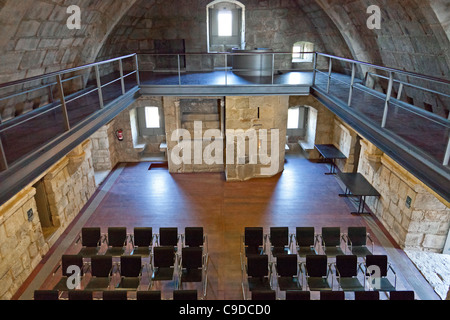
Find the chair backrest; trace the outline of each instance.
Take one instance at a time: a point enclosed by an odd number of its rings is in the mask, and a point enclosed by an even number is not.
[[[253,290],[251,296],[252,296],[252,300],[276,300],[276,292],[273,290]]]
[[[366,245],[367,241],[367,234],[366,227],[348,227],[347,235],[351,242],[353,246],[361,246]]]
[[[246,227],[244,233],[244,244],[247,246],[262,246],[263,244],[263,228],[261,227]]]
[[[289,243],[289,231],[288,227],[271,227],[270,230],[270,241],[272,246],[279,247],[287,246]]]
[[[34,300],[59,300],[59,292],[56,290],[35,290],[34,293]]]
[[[203,245],[203,238],[204,236],[203,231],[203,227],[186,227],[185,230],[185,245],[191,247],[199,247]]]
[[[137,255],[129,255],[125,256],[121,256],[120,259],[120,270],[121,276],[126,277],[138,277],[141,271],[142,267],[142,260],[141,256]]]
[[[253,277],[263,277],[268,275],[268,255],[263,255],[251,254],[253,255],[248,255],[247,260],[247,272],[248,276]]]
[[[345,292],[343,291],[320,291],[320,300],[345,300]]]
[[[296,230],[296,240],[298,245],[302,247],[313,246],[315,242],[315,228],[313,227],[297,227]]]
[[[385,277],[387,276],[388,264],[388,259],[387,255],[367,255],[366,258],[366,265],[368,269],[371,266],[378,266],[380,270],[380,275],[381,277]],[[371,274],[365,274],[368,276]]]
[[[200,247],[186,247],[182,249],[182,267],[188,269],[197,269],[202,267],[203,265],[203,249]]]
[[[87,247],[97,247],[99,242],[101,238],[101,231],[100,227],[83,227],[81,231],[82,246]]]
[[[103,291],[102,296],[103,300],[127,300],[127,291],[123,290],[113,291],[115,290],[105,290],[107,291]]]
[[[357,262],[357,256],[355,255],[337,255],[336,258],[336,267],[339,271],[340,276],[343,277],[353,277],[357,276],[358,267]]]
[[[413,300],[415,299],[415,295],[414,291],[392,291],[388,294],[390,295],[390,300]]]
[[[197,290],[174,290],[173,295],[173,300],[198,300]]]
[[[68,273],[67,271],[68,271],[69,266],[78,266],[80,269],[80,276],[83,276],[83,257],[80,255],[62,255],[61,260],[62,275],[67,277],[73,275],[73,271]]]
[[[135,227],[133,231],[134,246],[135,245],[139,247],[148,247],[152,245],[153,239],[153,232],[152,227]]]
[[[160,228],[159,231],[159,244],[162,246],[177,246],[178,242],[178,228],[176,227],[170,227],[168,228]]]
[[[112,247],[122,247],[126,241],[127,233],[126,227],[108,227],[108,245]]]
[[[276,267],[278,275],[284,277],[289,277],[296,276],[298,273],[297,254],[281,254],[277,256],[277,258]]]
[[[327,275],[327,256],[325,255],[306,255],[306,267],[308,272],[308,276],[313,277],[323,277]]]
[[[137,291],[136,295],[136,299],[139,300],[161,300],[161,291],[157,290],[159,291],[154,290],[156,291]]]
[[[155,267],[170,267],[174,265],[175,259],[175,251],[173,246],[157,246],[159,247],[154,247],[154,249],[153,262]]]
[[[70,290],[68,293],[68,299],[71,300],[93,300],[93,291],[87,290]]]
[[[340,240],[341,236],[340,231],[340,227],[323,227],[322,230],[322,237],[324,241],[326,246],[339,246],[340,244]]]
[[[310,291],[292,290],[287,290],[286,293],[286,300],[309,300],[311,299],[310,295]]]
[[[354,292],[355,300],[379,300],[379,291],[356,291]]]
[[[92,276],[99,277],[108,277],[112,268],[112,256],[108,255],[97,255],[91,257],[91,270]]]

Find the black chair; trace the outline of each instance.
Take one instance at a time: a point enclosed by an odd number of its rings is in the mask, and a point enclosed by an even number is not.
[[[120,256],[120,266],[119,270],[121,278],[119,283],[116,285],[116,289],[123,290],[137,290],[141,284],[143,267],[142,266],[142,257],[138,255],[131,255],[127,256]]]
[[[72,290],[68,292],[68,299],[71,300],[93,300],[93,292],[88,290]]]
[[[272,290],[253,290],[251,294],[251,299],[254,300],[261,300],[259,301],[268,300],[276,300],[276,291]]]
[[[354,293],[355,299],[355,300],[359,301],[360,300],[379,300],[379,292],[377,291],[357,291]]]
[[[385,292],[396,291],[396,286],[397,279],[396,272],[388,261],[388,257],[385,255],[367,255],[365,262],[365,271],[366,283],[368,283],[369,287],[376,291],[381,291]],[[391,270],[394,275],[394,285],[388,278],[388,271]]]
[[[181,257],[179,261],[178,282],[178,288],[182,288],[181,287],[183,283],[202,282],[202,290],[203,297],[206,297],[207,281],[207,259],[201,247],[186,247],[182,248]]]
[[[246,257],[250,254],[263,254],[265,250],[264,249],[264,239],[263,228],[261,227],[246,227],[244,233],[244,252]]]
[[[160,228],[159,231],[159,235],[157,235],[158,243],[159,246],[172,246],[175,248],[175,252],[177,250],[180,237],[179,238],[178,232],[178,228],[174,227],[171,227],[167,228]]]
[[[300,270],[296,254],[279,254],[275,266],[278,288],[280,291],[295,290],[302,290],[300,282]]]
[[[314,227],[296,227],[295,241],[297,246],[297,253],[299,257],[304,258],[308,255],[313,254],[317,254],[316,247],[317,242],[317,238]]]
[[[131,240],[133,247],[132,255],[139,255],[142,257],[147,257],[151,256],[152,252],[153,242],[153,232],[152,227],[135,227],[131,236]]]
[[[127,244],[127,232],[126,227],[108,227],[107,236],[106,240],[108,247],[107,252],[106,250],[105,255],[110,255],[114,257],[119,257],[125,253]]]
[[[101,229],[98,227],[83,227],[80,235],[76,242],[77,245],[81,241],[82,247],[78,253],[78,254],[85,258],[89,258],[92,256],[97,255],[100,250],[102,242],[102,238]]]
[[[368,255],[372,255],[374,250],[374,243],[370,236],[370,234],[366,232],[366,227],[349,227],[346,235],[347,245],[351,253],[355,255],[359,258],[361,257],[364,258]],[[371,244],[371,251],[367,246],[369,240]]]
[[[277,257],[280,254],[286,254],[290,253],[289,246],[290,243],[289,238],[289,231],[288,227],[271,227],[270,232],[268,236],[269,242],[270,240],[271,252],[273,257]]]
[[[106,291],[103,291],[102,295],[102,299],[105,300],[128,300],[127,291],[117,291],[110,290]]]
[[[310,291],[322,291],[331,290],[333,286],[332,282],[331,287],[328,281],[328,277],[331,270],[330,266],[327,262],[327,255],[306,255],[306,262],[303,264],[305,268],[305,273],[307,285]]]
[[[173,300],[198,300],[197,291],[195,290],[174,290],[173,295]]]
[[[320,294],[320,300],[345,300],[345,293],[342,291],[321,291]]]
[[[85,288],[85,290],[100,291],[107,290],[111,283],[113,268],[112,256],[100,255],[92,256],[89,268],[92,276]]]
[[[83,262],[83,256],[79,255],[62,255],[60,265],[56,269],[53,274],[54,277],[57,271],[61,268],[62,274],[61,278],[57,284],[53,288],[53,289],[61,292],[69,290],[67,283],[68,278],[73,275],[73,271],[69,272],[69,266],[77,266],[80,270],[80,284],[83,279],[85,270],[85,266]]]
[[[151,280],[150,287],[152,286],[154,281],[167,281],[174,280],[174,271],[176,262],[176,258],[175,249],[173,246],[157,246],[153,248],[153,261],[151,264],[151,271],[152,275]]]
[[[35,290],[34,293],[34,300],[59,300],[59,292],[56,290]]]
[[[344,291],[363,291],[366,289],[357,278],[359,269],[356,255],[337,255],[336,258],[335,268],[336,270],[336,278],[338,282],[340,288]]]
[[[246,275],[243,279],[242,285],[243,289],[244,300],[247,300],[248,291],[261,290],[272,290],[271,284],[272,270],[272,265],[269,261],[268,255],[253,254],[247,257],[247,263],[244,268]]]
[[[185,232],[183,236],[183,242],[184,246],[189,247],[205,247],[206,250],[206,248],[205,243],[206,245],[206,235],[204,234],[203,227],[185,227]]]
[[[156,291],[137,291],[136,295],[136,299],[139,300],[162,300],[161,295],[161,291],[154,290]]]
[[[310,291],[291,290],[287,290],[286,292],[285,299],[288,300],[309,300],[311,299],[310,295]]]
[[[391,291],[389,295],[390,295],[390,300],[415,300],[415,295],[414,291]]]
[[[321,238],[323,254],[324,254],[329,258],[334,258],[338,255],[343,255],[345,254],[341,248],[341,243],[345,240],[343,235],[340,231],[340,227],[323,227],[322,229]]]

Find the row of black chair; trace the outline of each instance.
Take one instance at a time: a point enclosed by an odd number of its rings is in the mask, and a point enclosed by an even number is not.
[[[94,295],[93,291],[87,290],[74,290],[68,292],[68,300],[129,300],[128,293],[127,291],[102,291],[102,299],[94,299]],[[55,290],[36,290],[34,293],[34,300],[67,300],[60,298],[59,291]],[[198,300],[197,290],[173,290],[173,300]],[[163,300],[162,298],[161,291],[137,291],[135,300]]]
[[[275,290],[257,290],[252,292],[252,300],[277,300],[277,294]],[[308,291],[290,290],[286,292],[285,300],[311,300],[311,293]],[[354,291],[354,300],[380,300],[380,296],[378,291]],[[415,296],[414,291],[392,291],[389,295],[389,300],[414,300]],[[321,300],[345,300],[345,292],[341,291],[321,291],[319,298]]]
[[[106,242],[107,248],[103,254],[117,257],[126,254],[128,245],[131,244],[131,249],[128,254],[135,254],[147,257],[151,254],[151,248],[154,246],[172,246],[177,250],[180,245],[183,247],[203,247],[207,251],[207,236],[203,231],[203,227],[186,227],[184,234],[178,234],[178,227],[159,228],[159,233],[154,235],[152,227],[135,227],[132,234],[128,234],[126,227],[108,227],[106,234],[101,234],[101,227],[84,227],[75,243],[78,244],[81,242],[81,248],[78,253],[85,258],[89,258],[100,253],[102,245]]]

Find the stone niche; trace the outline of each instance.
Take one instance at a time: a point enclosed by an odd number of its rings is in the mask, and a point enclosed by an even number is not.
[[[226,179],[229,181],[241,181],[259,177],[270,177],[284,170],[287,118],[289,103],[289,96],[234,96],[232,97],[226,97],[226,119],[225,123],[226,133]]]

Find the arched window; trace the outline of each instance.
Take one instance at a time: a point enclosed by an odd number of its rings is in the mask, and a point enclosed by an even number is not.
[[[314,55],[305,53],[306,52],[314,52],[314,43],[303,41],[299,41],[301,42],[296,42],[293,47],[292,61],[293,63],[312,62],[313,60]]]
[[[231,48],[245,49],[245,6],[238,1],[232,0],[225,1],[221,0],[217,0],[207,4],[207,30],[208,52],[226,51],[230,51]]]

